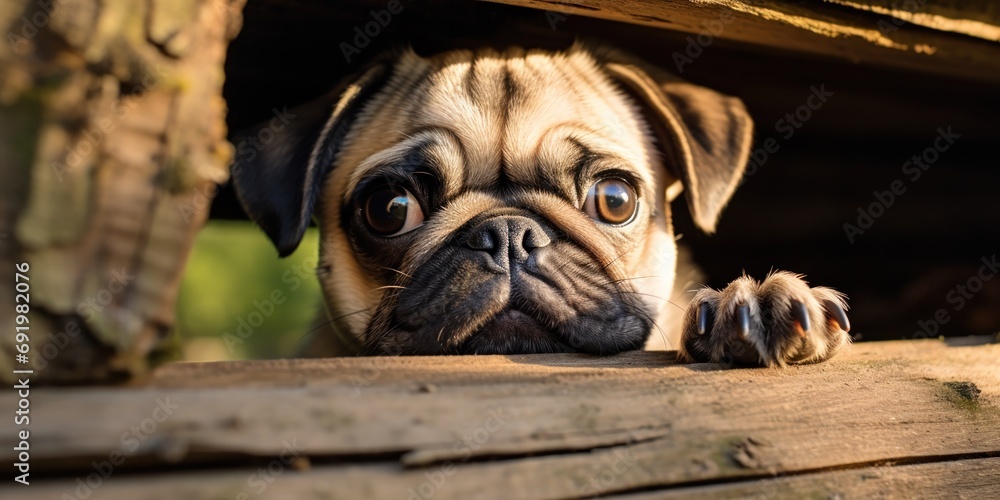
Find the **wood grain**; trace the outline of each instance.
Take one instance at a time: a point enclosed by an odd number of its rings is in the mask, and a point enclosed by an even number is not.
[[[988,458],[936,463],[894,466],[890,464],[843,471],[826,472],[796,476],[783,476],[730,484],[687,488],[623,496],[631,500],[667,499],[758,498],[901,498],[994,498],[1000,488],[1000,458]]]
[[[670,352],[634,352],[607,357],[577,355],[369,358],[190,364],[166,366],[140,387],[90,389],[41,389],[32,393],[32,461],[49,472],[52,489],[70,488],[118,449],[123,462],[101,492],[111,498],[129,498],[148,484],[178,484],[156,498],[216,498],[250,490],[248,477],[290,448],[299,449],[296,467],[313,464],[311,472],[289,472],[269,485],[264,498],[406,497],[439,471],[450,471],[434,498],[565,498],[587,494],[599,487],[601,493],[655,491],[777,477],[796,492],[828,483],[834,470],[876,468],[879,475],[893,464],[956,462],[984,476],[982,484],[997,484],[997,475],[974,461],[1000,455],[1000,344],[950,345],[936,340],[859,344],[829,363],[778,370],[721,367],[713,364],[678,365]],[[153,478],[133,476],[152,467],[165,468]],[[11,433],[1,434],[0,445],[12,450]],[[224,472],[197,472],[206,465],[231,469]],[[804,476],[821,478],[797,486]],[[0,405],[14,404],[5,393]],[[168,417],[158,407],[172,407]],[[730,488],[757,488],[748,483]]]
[[[914,15],[901,9],[885,6],[888,2],[860,2],[844,1],[837,5],[820,2],[792,2],[777,0],[752,1],[744,0],[583,0],[564,1],[549,0],[489,0],[494,2],[534,8],[565,14],[585,16],[699,34],[785,51],[789,51],[882,67],[899,68],[993,82],[1000,81],[1000,45],[996,44],[997,27],[995,9],[986,1],[967,2],[960,7],[920,9]],[[718,21],[725,16],[732,16],[721,31],[707,28],[705,23]],[[966,19],[967,13],[977,13],[973,19]]]
[[[288,467],[273,475],[259,473],[267,464],[240,471],[207,472],[131,476],[113,480],[100,487],[92,498],[101,499],[154,500],[187,499],[336,500],[362,498],[417,499],[426,498],[459,499],[505,499],[516,498],[549,499],[591,497],[597,495],[633,500],[664,499],[708,499],[731,498],[749,499],[956,498],[994,498],[1000,486],[1000,458],[985,458],[911,465],[887,464],[840,471],[826,471],[753,477],[720,484],[682,485],[678,487],[651,487],[639,493],[622,492],[613,473],[614,462],[606,462],[599,468],[571,471],[579,476],[536,475],[526,478],[518,464],[529,464],[555,474],[566,471],[553,470],[546,459],[525,460],[514,464],[478,464],[460,465],[449,475],[441,468],[413,471],[378,465],[341,466],[319,466],[302,472]],[[33,486],[18,498],[26,500],[59,498],[64,494],[75,494],[77,484],[64,481]],[[646,467],[658,467],[662,464],[647,464]]]

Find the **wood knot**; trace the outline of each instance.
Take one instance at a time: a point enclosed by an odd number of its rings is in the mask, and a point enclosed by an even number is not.
[[[743,467],[749,469],[763,468],[762,452],[761,447],[771,446],[767,440],[754,437],[747,437],[736,444],[730,455],[734,462]]]

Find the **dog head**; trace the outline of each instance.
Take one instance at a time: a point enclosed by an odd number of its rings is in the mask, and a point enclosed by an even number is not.
[[[605,354],[642,347],[667,310],[677,256],[668,203],[683,189],[696,225],[710,233],[742,175],[751,139],[751,121],[740,101],[686,82],[617,51],[576,45],[565,51],[453,51],[426,58],[407,50],[379,59],[322,98],[292,111],[295,118],[268,143],[244,155],[241,145],[233,175],[243,206],[285,256],[296,248],[314,213],[321,229],[319,278],[337,327],[367,352],[412,354],[580,351]]]

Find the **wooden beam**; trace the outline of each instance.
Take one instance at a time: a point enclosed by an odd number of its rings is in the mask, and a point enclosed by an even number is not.
[[[769,48],[881,67],[905,69],[982,81],[1000,82],[1000,44],[996,43],[1000,27],[995,9],[991,9],[986,1],[969,2],[964,7],[942,8],[927,5],[911,12],[887,6],[890,2],[837,1],[838,5],[821,2],[794,2],[778,0],[751,1],[747,0],[488,0],[494,2],[655,27],[703,35],[705,40],[722,39]],[[976,14],[972,19],[963,18],[971,12]]]
[[[31,393],[32,425],[32,464],[60,478],[51,487],[70,489],[97,464],[117,456],[123,480],[110,480],[101,494],[127,496],[148,484],[188,484],[163,498],[213,498],[246,483],[247,476],[291,448],[318,468],[310,473],[291,473],[269,486],[267,495],[293,497],[304,491],[325,491],[323,498],[406,496],[436,471],[452,471],[436,498],[496,497],[555,498],[581,495],[595,477],[605,492],[629,492],[805,475],[841,469],[861,470],[880,464],[938,463],[988,458],[1000,452],[1000,344],[954,346],[935,340],[859,344],[829,363],[778,370],[733,368],[710,364],[678,365],[670,352],[632,352],[614,356],[550,355],[322,359],[170,365],[143,385],[129,388],[72,389],[42,388]],[[182,469],[138,482],[127,480],[132,473],[152,466]],[[211,474],[188,472],[208,464],[234,470]],[[13,434],[0,436],[2,449],[13,450]],[[984,484],[1000,484],[1000,475],[983,475]],[[15,398],[4,393],[0,405],[14,406]],[[13,460],[13,451],[3,451],[3,460]],[[970,461],[957,466],[980,467]]]
[[[887,464],[842,471],[833,471],[793,476],[779,476],[772,478],[703,487],[692,487],[629,496],[630,500],[667,499],[770,498],[948,498],[959,494],[974,498],[987,498],[995,495],[1000,487],[1000,458],[985,458],[923,464],[894,466]]]
[[[1000,11],[995,2],[979,1],[948,2],[920,0],[912,0],[908,2],[893,0],[825,0],[828,2],[846,6],[855,9],[872,12],[879,15],[941,31],[953,32],[996,42],[1000,40]]]
[[[303,471],[295,469],[308,467],[297,462],[284,466],[274,474],[267,473],[268,463],[238,471],[145,474],[110,479],[93,498],[110,498],[158,500],[239,499],[281,500],[292,499],[338,500],[355,498],[420,500],[426,498],[442,499],[585,498],[622,492],[614,472],[642,467],[670,466],[656,463],[623,465],[624,460],[612,456],[593,456],[599,468],[593,468],[594,478],[583,477],[587,470],[569,471],[582,477],[575,484],[572,476],[533,475],[529,478],[512,466],[485,464],[461,465],[452,470],[440,466],[423,470],[403,470],[379,465],[335,466],[320,465]],[[955,498],[993,498],[1000,487],[1000,458],[983,458],[910,465],[881,464],[840,471],[822,471],[791,475],[783,474],[751,477],[719,484],[686,485],[675,488],[646,488],[632,494],[617,497],[632,500],[665,499],[769,498],[784,499],[817,498]],[[48,500],[75,493],[79,484],[63,481],[22,487],[17,498],[25,500]],[[555,472],[545,459],[524,460],[525,465],[536,466],[542,472]],[[497,484],[487,482],[485,470],[505,471],[507,476],[492,475]],[[550,488],[550,484],[561,484],[563,488]],[[14,494],[8,486],[0,491]]]

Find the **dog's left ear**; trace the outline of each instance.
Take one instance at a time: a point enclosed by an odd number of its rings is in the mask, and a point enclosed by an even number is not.
[[[687,201],[695,223],[706,233],[713,233],[720,214],[739,184],[747,162],[752,141],[752,120],[740,100],[685,81],[665,71],[613,50],[603,50],[595,53],[607,73],[638,101],[642,107],[664,154],[666,163],[675,177],[680,179],[687,194]]]
[[[277,112],[270,120],[237,135],[233,142],[237,144],[236,160],[231,169],[235,190],[246,213],[264,230],[283,258],[297,248],[311,220],[314,205],[327,175],[334,164],[342,142],[362,107],[387,79],[388,65],[378,61],[357,74],[342,81],[335,89],[316,100],[288,111]]]

